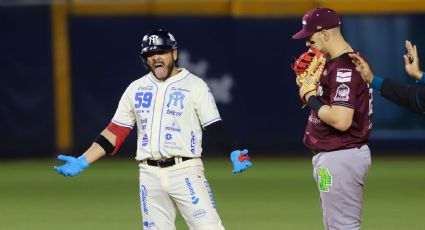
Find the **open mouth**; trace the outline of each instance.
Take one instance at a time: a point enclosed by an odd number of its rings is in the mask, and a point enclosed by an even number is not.
[[[154,69],[160,68],[165,66],[164,65],[163,63],[155,63],[154,65]]]

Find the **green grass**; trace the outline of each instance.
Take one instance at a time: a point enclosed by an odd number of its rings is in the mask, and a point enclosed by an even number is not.
[[[58,161],[22,161],[0,162],[0,229],[11,230],[116,230],[142,229],[138,190],[138,167],[134,160],[116,159],[102,160],[94,164],[84,173],[74,178],[66,178],[57,174],[51,167]],[[226,159],[204,159],[207,175],[214,194],[218,210],[226,229],[235,230],[287,229],[303,230],[323,229],[317,190],[313,180],[310,159],[294,159],[279,158],[275,159],[255,159],[253,168],[241,175],[232,175],[230,162]],[[382,158],[374,160],[365,186],[362,230],[384,229],[389,230],[403,229],[416,230],[425,229],[425,158]],[[180,216],[177,221],[177,230],[188,229]]]

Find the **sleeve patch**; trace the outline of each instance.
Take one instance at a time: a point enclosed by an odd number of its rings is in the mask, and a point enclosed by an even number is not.
[[[348,101],[349,99],[350,88],[345,84],[341,84],[337,89],[336,92],[334,99],[335,102],[340,101]]]
[[[336,82],[344,83],[345,82],[350,82],[351,80],[352,73],[352,69],[342,68],[338,68],[337,71],[336,78]]]

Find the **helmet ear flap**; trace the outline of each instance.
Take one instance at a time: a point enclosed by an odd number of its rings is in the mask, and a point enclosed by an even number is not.
[[[141,54],[140,57],[142,61],[144,67],[148,70],[149,70],[149,67],[147,63],[147,55],[145,54]]]

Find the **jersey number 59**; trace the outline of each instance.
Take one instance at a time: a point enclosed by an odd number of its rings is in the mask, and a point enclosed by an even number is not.
[[[136,100],[135,107],[137,109],[141,107],[139,106],[143,106],[143,108],[147,108],[150,107],[152,99],[152,93],[150,92],[136,92],[135,97],[135,102]]]

